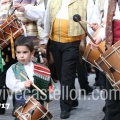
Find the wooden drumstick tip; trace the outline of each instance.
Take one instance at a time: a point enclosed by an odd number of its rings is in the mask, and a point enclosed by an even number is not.
[[[46,103],[46,108],[48,111],[48,107],[49,103]]]
[[[82,20],[81,16],[79,14],[75,14],[73,17],[73,20],[76,22],[84,22],[90,25],[92,24],[84,20]]]

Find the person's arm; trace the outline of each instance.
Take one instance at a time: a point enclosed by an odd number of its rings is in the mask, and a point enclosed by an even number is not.
[[[44,0],[43,2],[36,6],[30,5],[26,5],[25,8],[24,14],[26,18],[30,19],[28,20],[36,21],[41,18],[42,20],[44,17],[45,11],[45,7]]]
[[[43,2],[36,6],[31,5],[29,4],[25,6],[24,6],[21,4],[14,4],[13,7],[14,8],[18,11],[21,12],[23,12],[25,17],[30,20],[32,21],[36,21],[41,18],[42,20],[44,18],[45,10],[44,0]]]
[[[106,24],[101,28],[101,29],[97,35],[99,38],[100,36],[102,41],[105,40],[106,34],[105,36]],[[108,5],[108,0],[105,0],[104,7],[104,15],[102,19],[102,21],[106,23],[107,17]]]
[[[49,18],[50,12],[49,8],[50,2],[50,0],[48,0],[47,5],[46,11],[45,12],[44,25],[44,35],[43,40],[40,41],[40,44],[47,44],[49,38],[50,30],[50,16]]]
[[[21,82],[21,80],[15,78],[14,72],[13,71],[11,66],[7,71],[6,76],[6,84],[8,88],[15,92],[22,92],[20,91],[27,89],[25,88],[30,86],[28,84],[30,83],[26,83],[26,80],[25,82]]]
[[[104,39],[105,41],[106,33],[105,35],[106,31],[105,33],[106,28],[106,24],[103,26],[105,27],[102,27],[97,35],[94,39],[95,41],[95,45],[92,41],[91,44],[93,48],[98,48],[98,44],[102,42]],[[107,18],[108,4],[108,0],[105,0],[104,7],[104,14],[103,21],[106,23]]]
[[[93,0],[89,0],[87,4],[87,20],[90,24],[89,26],[87,23],[87,30],[91,36],[93,36],[95,31],[98,29],[100,21],[99,23],[99,18],[100,14],[99,16],[100,13],[97,5],[95,5]],[[87,35],[86,42],[87,40],[87,44],[89,44],[91,40],[90,40],[88,36]]]

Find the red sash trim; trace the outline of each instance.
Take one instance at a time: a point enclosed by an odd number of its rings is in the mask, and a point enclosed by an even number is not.
[[[119,41],[120,39],[120,20],[114,20],[113,23],[113,44]]]
[[[49,68],[43,66],[39,64],[34,64],[34,72],[35,74],[39,74],[47,77],[50,77],[51,73],[50,75],[50,71]]]

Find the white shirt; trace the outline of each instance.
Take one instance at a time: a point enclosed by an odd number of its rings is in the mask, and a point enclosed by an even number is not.
[[[96,21],[97,22],[96,20],[98,20],[95,15],[97,15],[94,13],[96,12],[95,8],[95,5],[93,0],[88,0],[87,7],[87,22],[91,23]],[[90,35],[93,36],[94,32],[88,24],[87,25],[87,30]],[[90,39],[87,35],[86,40],[87,45],[90,41]],[[97,16],[99,16],[98,14]],[[98,13],[98,12],[97,11],[97,13]],[[95,11],[95,12],[94,12],[94,11]]]
[[[93,0],[88,0],[87,7],[87,21],[91,23],[96,21],[99,25],[100,22],[99,17],[101,15],[97,15],[101,12],[97,12],[99,11],[98,9],[94,4]],[[50,0],[48,0],[47,8],[45,13],[44,26],[44,35],[43,40],[40,41],[40,44],[47,44],[49,38],[50,28],[50,21],[49,16],[50,12],[49,10]],[[58,13],[56,17],[56,18],[63,19],[67,19],[67,20],[69,19],[68,10],[68,6],[71,1],[72,0],[62,0],[62,4],[61,8]],[[94,33],[94,31],[88,26],[90,25],[87,25],[87,29],[90,34],[93,35]],[[88,39],[87,37],[88,41],[90,41],[89,37]],[[94,13],[94,17],[93,15]]]
[[[49,17],[50,11],[49,10],[50,0],[48,0],[47,7],[45,14],[44,23],[44,39],[40,41],[40,44],[47,44],[49,38],[50,28],[50,21]],[[56,18],[63,19],[69,19],[68,12],[68,6],[71,1],[72,0],[62,0],[62,4],[61,8],[58,13],[56,17]]]
[[[59,11],[56,17],[57,18],[61,19],[65,19],[68,20],[69,19],[68,10],[68,6],[71,0],[63,0],[62,3],[61,9]],[[64,13],[64,14],[63,15],[63,13]]]
[[[114,16],[113,15],[113,20],[116,19],[120,20],[120,11],[118,5],[118,3],[116,3],[116,8]],[[100,31],[97,36],[101,37],[102,39],[103,40],[104,40],[106,36],[105,33],[106,26],[104,27],[100,30]],[[108,0],[105,0],[104,13],[105,11],[104,16],[104,20],[105,22],[107,18],[107,14],[108,4]]]
[[[102,23],[100,22],[104,19],[102,18],[101,17],[101,10],[104,10],[104,6],[101,6],[104,4],[104,0],[96,0],[94,4],[94,0],[88,0],[87,7],[87,21],[90,23],[94,23],[94,22],[98,23],[98,25]],[[94,35],[95,31],[93,31],[91,27],[87,24],[87,29],[88,33],[92,36]],[[87,35],[86,40],[87,44],[90,43],[90,39]]]
[[[7,71],[6,76],[6,84],[8,88],[15,92],[18,92],[19,90],[19,92],[26,89],[23,81],[22,83],[21,80],[17,79],[16,78],[12,69],[12,65]],[[33,72],[34,66],[33,62],[29,62],[26,66],[25,64],[24,67],[28,76],[28,78],[32,81],[34,81],[33,74],[35,73]]]
[[[1,7],[1,0],[0,1],[0,9]]]
[[[43,19],[44,18],[45,10],[45,5],[43,0],[39,5],[34,6],[30,4],[23,6],[25,7],[24,16],[28,19],[32,21],[36,21],[40,18]],[[15,0],[13,1],[13,3],[14,5],[14,2],[15,1],[17,0]],[[10,9],[12,10],[14,9]],[[11,11],[11,12],[12,12],[13,11]]]
[[[42,20],[44,18],[45,12],[45,7],[44,0],[43,2],[36,6],[30,5],[26,5],[25,8],[25,12],[24,13],[25,17],[32,21],[36,21],[41,18]]]

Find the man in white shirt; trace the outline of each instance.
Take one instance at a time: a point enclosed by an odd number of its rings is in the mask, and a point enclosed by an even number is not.
[[[74,14],[80,14],[84,20],[85,18],[86,20],[86,13],[87,1],[85,0],[49,0],[47,6],[45,17],[44,28],[45,33],[45,37],[43,41],[41,41],[41,44],[47,44],[49,38],[50,38],[51,50],[55,63],[56,68],[58,77],[59,81],[60,79],[61,91],[60,105],[61,111],[60,117],[61,119],[65,119],[69,118],[72,107],[76,107],[78,104],[78,102],[75,93],[74,83],[76,72],[76,68],[77,62],[79,58],[79,47],[80,41],[85,34],[84,30],[77,24],[79,23],[74,22],[73,19]],[[86,24],[82,23],[85,27],[86,27]],[[74,91],[74,95],[72,94]]]
[[[98,34],[94,39],[95,39],[95,43],[90,42],[92,43],[91,44],[93,49],[98,48],[98,44],[103,40],[105,39],[106,41],[106,45],[108,50],[110,46],[115,43],[119,41],[120,39],[120,12],[119,8],[120,4],[117,3],[120,3],[120,1],[114,0],[105,0],[104,19],[105,17],[106,26],[102,28]],[[115,92],[112,87],[108,80],[107,81],[106,86],[108,94],[108,96],[106,102],[106,111],[105,120],[119,120],[120,118],[120,93],[119,91]],[[111,93],[110,90],[113,90]]]

